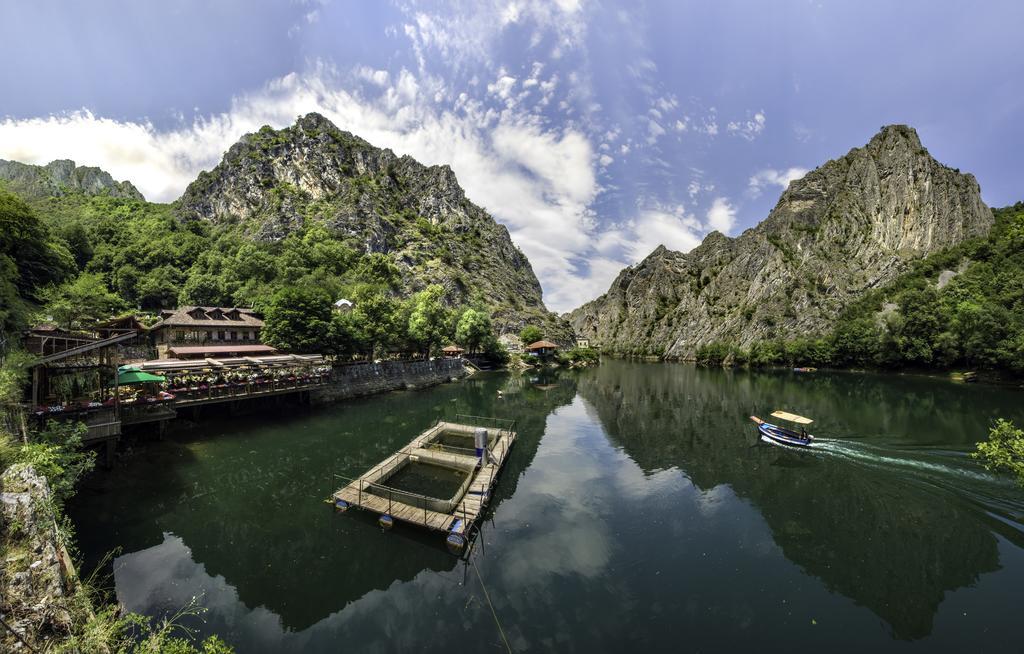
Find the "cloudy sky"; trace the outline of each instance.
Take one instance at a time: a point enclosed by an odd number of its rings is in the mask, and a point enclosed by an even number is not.
[[[704,1],[476,0],[472,2],[314,0],[138,2],[103,0],[87,3],[36,1],[0,5],[0,157],[39,164],[61,157],[103,167],[119,179],[129,179],[152,201],[172,201],[238,137],[265,124],[281,128],[308,111],[320,111],[343,129],[428,164],[450,163],[470,197],[509,227],[514,240],[532,261],[551,309],[566,311],[604,291],[617,272],[660,245],[688,251],[714,228],[732,236],[764,219],[788,181],[868,140],[884,123],[911,123],[937,159],[978,176],[986,202],[996,207],[1024,199],[1024,70],[1024,3],[849,0]]]

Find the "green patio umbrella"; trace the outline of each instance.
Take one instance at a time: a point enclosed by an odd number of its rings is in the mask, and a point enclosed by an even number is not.
[[[118,385],[127,385],[149,383],[155,382],[161,383],[166,381],[164,377],[156,375],[135,369],[127,369],[118,371]]]

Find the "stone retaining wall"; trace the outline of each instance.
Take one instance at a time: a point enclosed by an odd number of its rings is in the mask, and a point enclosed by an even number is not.
[[[377,393],[410,388],[421,388],[438,384],[464,377],[468,374],[461,359],[437,359],[430,361],[400,361],[340,366],[333,368],[330,385],[310,390],[310,404],[322,404]]]

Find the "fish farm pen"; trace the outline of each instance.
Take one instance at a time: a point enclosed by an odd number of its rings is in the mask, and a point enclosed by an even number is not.
[[[390,529],[396,520],[448,534],[445,541],[451,553],[460,554],[466,549],[472,527],[482,514],[501,468],[516,437],[515,421],[489,417],[457,415],[454,422],[439,421],[394,453],[356,479],[335,475],[347,484],[333,494],[332,501],[337,511],[346,511],[353,506],[379,514],[378,521],[382,528]]]

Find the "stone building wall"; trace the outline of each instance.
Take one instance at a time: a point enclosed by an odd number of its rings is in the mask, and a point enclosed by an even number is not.
[[[468,374],[461,359],[445,359],[426,361],[398,361],[342,366],[335,367],[332,372],[331,383],[327,386],[311,390],[310,400],[311,404],[322,404],[377,393],[410,388],[422,388],[461,378]]]

